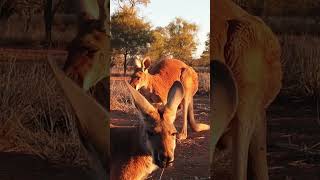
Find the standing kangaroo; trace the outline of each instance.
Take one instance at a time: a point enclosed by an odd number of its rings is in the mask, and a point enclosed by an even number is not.
[[[211,133],[211,164],[213,161],[214,152],[218,142],[231,136],[232,138],[232,179],[237,180],[245,180],[249,179],[264,180],[268,180],[267,152],[266,137],[266,109],[276,97],[279,92],[281,87],[282,73],[280,59],[281,49],[278,40],[269,27],[260,19],[247,13],[230,0],[215,0],[211,2],[211,22],[210,45],[211,71],[212,75],[211,80],[211,105],[213,109],[210,120],[213,127]]]
[[[170,88],[175,81],[180,81],[184,87],[185,93],[182,103],[183,113],[183,126],[181,132],[178,136],[178,139],[187,139],[187,120],[189,120],[192,130],[196,132],[202,131],[210,129],[210,126],[205,124],[200,123],[196,123],[194,116],[193,101],[193,97],[198,89],[198,76],[194,69],[181,61],[176,59],[165,59],[160,61],[156,65],[149,69],[151,62],[150,58],[147,57],[141,61],[137,60],[135,62],[135,71],[131,78],[130,84],[137,90],[141,89],[144,96],[151,102],[155,104],[166,104],[167,100],[167,95]]]

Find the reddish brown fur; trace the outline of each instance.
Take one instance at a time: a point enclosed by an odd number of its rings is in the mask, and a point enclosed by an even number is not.
[[[101,41],[107,41],[105,32],[100,31],[96,29],[86,29],[88,30],[80,34],[75,38],[71,44],[68,49],[68,56],[63,69],[66,73],[72,77],[77,77],[77,82],[82,88],[83,81],[89,70],[91,70],[96,57],[99,52],[104,50],[104,43],[100,42]]]
[[[157,169],[157,166],[153,164],[153,162],[151,154],[145,151],[140,145],[140,132],[139,128],[133,127],[111,127],[111,143],[112,144],[111,149],[112,159],[113,159],[110,171],[110,179],[114,180],[119,179],[129,180],[130,179],[142,179],[156,169]],[[112,138],[113,137],[118,137],[116,138]]]
[[[209,126],[204,124],[199,123],[195,123],[193,115],[193,97],[196,93],[198,89],[198,76],[194,69],[183,62],[179,60],[175,59],[168,59],[162,60],[157,63],[148,70],[148,66],[144,67],[148,63],[149,59],[147,57],[142,63],[141,67],[137,66],[130,83],[134,88],[138,89],[142,88],[141,91],[144,96],[152,103],[158,105],[165,105],[167,102],[167,95],[170,88],[175,81],[179,81],[182,83],[186,93],[185,94],[184,101],[182,102],[183,106],[183,117],[184,123],[180,134],[179,135],[179,139],[183,139],[187,138],[187,114],[189,114],[189,121],[193,130],[197,132],[200,131],[209,129]]]
[[[138,109],[140,110],[144,117],[143,122],[139,127],[121,127],[113,126],[111,129],[111,152],[112,156],[111,161],[111,179],[128,180],[138,180],[147,178],[147,175],[151,174],[158,166],[162,168],[172,165],[174,157],[174,152],[176,144],[176,136],[177,132],[173,123],[176,116],[177,108],[181,101],[184,93],[181,83],[174,83],[171,89],[170,88],[168,103],[162,111],[160,111],[155,108],[137,91],[130,87],[129,88],[131,94]]]
[[[148,100],[152,99],[153,100],[157,99],[160,101],[152,101],[150,102],[157,103],[161,103],[166,102],[167,98],[167,95],[170,88],[175,81],[181,81],[181,74],[184,69],[190,69],[190,74],[188,75],[192,76],[194,81],[191,83],[193,84],[191,90],[193,95],[197,92],[198,88],[198,76],[196,72],[190,67],[181,61],[176,59],[168,59],[159,62],[149,69],[150,76],[144,78],[148,78],[149,83],[147,87],[148,91],[153,93],[145,96]],[[134,87],[136,86],[138,79],[132,78],[131,83]],[[136,70],[136,71],[133,76],[137,76],[138,73],[140,77],[141,77],[143,73],[139,70]],[[153,98],[149,96],[156,95],[157,97],[158,98]]]
[[[281,52],[279,43],[276,37],[263,21],[257,17],[250,15],[239,7],[229,0],[214,0],[211,4],[211,60],[218,60],[222,62],[231,69],[237,88],[239,99],[239,105],[236,110],[236,113],[232,121],[231,133],[233,137],[234,152],[233,153],[233,178],[243,180],[247,180],[247,159],[254,165],[248,169],[252,171],[251,177],[261,180],[268,179],[266,156],[266,129],[265,110],[275,98],[281,87],[282,73],[281,69],[280,56]],[[222,126],[224,120],[217,120],[211,119],[213,126]],[[216,132],[212,132],[214,137]]]

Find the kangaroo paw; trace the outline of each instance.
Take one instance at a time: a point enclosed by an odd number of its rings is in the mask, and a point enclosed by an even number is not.
[[[187,139],[187,133],[186,132],[182,132],[178,134],[177,137],[178,140],[183,140]]]
[[[197,127],[192,128],[194,132],[199,132],[203,131],[210,130],[210,125],[199,123],[195,126]]]

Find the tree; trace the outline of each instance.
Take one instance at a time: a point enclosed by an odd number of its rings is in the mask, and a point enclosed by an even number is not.
[[[158,27],[153,31],[154,41],[152,42],[147,54],[149,56],[154,59],[158,59],[164,56],[172,55],[174,58],[178,58],[186,61],[192,59],[192,56],[196,49],[197,44],[196,39],[196,34],[198,30],[198,26],[196,24],[187,22],[187,21],[180,18],[176,18],[165,27]]]
[[[208,33],[207,36],[207,40],[205,42],[205,49],[202,54],[201,57],[201,58],[205,58],[209,59],[210,53],[210,33]]]
[[[166,29],[161,27],[157,27],[156,29],[152,31],[153,38],[153,42],[150,45],[150,47],[147,53],[147,56],[150,56],[151,59],[159,59],[163,56],[169,53],[167,48],[166,48],[169,37],[168,36]]]
[[[146,51],[148,44],[152,42],[152,34],[150,24],[146,22],[142,19],[137,16],[137,11],[134,9],[128,7],[124,7],[112,15],[111,20],[111,40],[113,52],[114,51],[122,52],[121,53],[124,57],[124,73],[126,76],[127,65],[129,56],[130,58],[138,54],[142,54]]]
[[[0,20],[3,20],[7,22],[10,17],[15,14],[24,19],[24,32],[28,32],[31,21],[32,16],[37,13],[41,12],[42,8],[42,4],[41,1],[37,0],[0,0]]]
[[[51,46],[52,38],[52,29],[54,17],[57,11],[62,7],[64,0],[40,0],[42,1],[36,0],[0,0],[0,19],[7,19],[14,14],[17,14],[25,19],[24,26],[24,30],[26,33],[29,29],[29,25],[31,21],[31,18],[34,14],[43,12],[43,15],[45,27],[45,40],[46,46]]]
[[[198,63],[203,66],[206,66],[210,64],[210,33],[208,33],[207,36],[207,40],[205,42],[205,49],[202,53],[200,57],[201,58],[197,60],[201,62]]]
[[[178,58],[185,60],[191,59],[193,54],[196,50],[197,43],[195,38],[198,30],[198,26],[196,24],[187,22],[188,21],[181,19],[183,18],[175,18],[169,25],[165,27],[169,37],[167,43],[166,41],[166,46],[167,50],[173,57]]]
[[[50,47],[52,43],[52,29],[54,17],[59,8],[61,7],[63,0],[43,0],[44,6],[44,11],[43,15],[45,24],[45,45],[46,47]]]
[[[116,3],[117,3],[119,8],[121,9],[126,8],[128,7],[132,9],[136,9],[138,5],[142,5],[147,6],[150,2],[150,0],[112,0]]]

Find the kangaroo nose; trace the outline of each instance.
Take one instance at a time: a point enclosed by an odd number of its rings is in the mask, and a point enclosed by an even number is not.
[[[159,156],[158,159],[161,165],[159,166],[166,167],[172,166],[174,159],[175,158],[162,154],[157,155]]]

